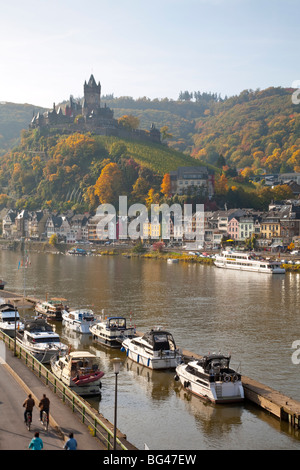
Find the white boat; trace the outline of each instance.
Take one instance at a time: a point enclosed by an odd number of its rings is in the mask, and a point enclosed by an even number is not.
[[[66,300],[64,299],[54,298],[47,301],[43,301],[39,302],[36,303],[35,308],[36,313],[37,313],[50,320],[56,320],[61,321],[62,319],[62,312],[64,309],[63,300]]]
[[[68,311],[63,309],[62,316],[62,325],[70,329],[79,333],[86,334],[90,334],[90,327],[96,320],[94,313],[91,309],[77,309]]]
[[[53,356],[50,362],[52,373],[74,392],[82,396],[95,396],[101,394],[101,379],[105,373],[101,371],[100,372],[96,356],[87,351],[76,351],[62,356]]]
[[[126,324],[126,318],[117,316],[112,316],[101,320],[95,323],[90,327],[90,331],[92,334],[92,339],[96,342],[112,348],[121,348],[123,340],[127,338],[133,338],[135,335],[135,328]]]
[[[39,319],[30,320],[25,322],[24,330],[21,331],[17,331],[16,338],[17,343],[21,345],[40,362],[45,363],[49,363],[51,357],[59,352],[62,353],[66,353],[68,349],[68,346],[61,342],[58,334],[54,332],[51,326],[44,319],[38,318]]]
[[[175,380],[179,380],[185,389],[198,396],[214,403],[230,403],[244,401],[244,391],[241,379],[241,375],[229,367],[230,360],[230,356],[227,357],[222,355],[210,354],[199,360],[194,360],[187,363],[182,363],[176,367],[176,371]]]
[[[285,269],[281,265],[280,261],[275,261],[267,260],[262,257],[255,254],[251,252],[248,253],[244,252],[224,251],[220,254],[216,254],[214,262],[215,266],[221,268],[239,270],[262,273],[275,274],[285,274]]]
[[[168,258],[167,261],[168,264],[175,264],[179,262],[180,261],[176,258]]]
[[[122,346],[126,352],[127,356],[134,361],[144,366],[154,369],[162,369],[175,368],[181,361],[181,353],[177,348],[172,334],[167,331],[156,329],[152,329],[151,331],[139,337],[124,340]]]
[[[8,302],[8,299],[0,298],[0,330],[9,336],[14,338],[17,331],[20,331],[24,329],[24,323],[20,319],[19,313],[17,308]]]

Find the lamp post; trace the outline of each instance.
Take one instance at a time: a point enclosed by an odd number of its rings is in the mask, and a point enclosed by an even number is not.
[[[115,358],[113,362],[113,368],[115,376],[115,396],[114,415],[114,433],[113,446],[113,450],[116,450],[116,442],[117,422],[117,379],[120,369],[121,360],[119,358]]]

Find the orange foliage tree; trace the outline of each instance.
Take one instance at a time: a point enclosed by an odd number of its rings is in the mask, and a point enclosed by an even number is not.
[[[161,186],[161,192],[167,197],[169,197],[171,193],[171,181],[170,174],[168,173],[166,173],[163,178]]]
[[[99,198],[100,203],[106,203],[115,204],[117,203],[122,192],[122,173],[117,164],[115,163],[108,163],[103,169],[95,185],[95,193]]]

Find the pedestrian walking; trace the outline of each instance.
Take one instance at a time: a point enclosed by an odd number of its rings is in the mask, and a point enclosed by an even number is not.
[[[29,445],[29,449],[34,450],[42,450],[43,448],[43,442],[41,438],[39,436],[39,432],[36,432]]]
[[[64,446],[64,449],[67,450],[77,450],[77,442],[75,438],[73,437],[73,433],[71,433],[69,434],[69,438],[66,442]]]

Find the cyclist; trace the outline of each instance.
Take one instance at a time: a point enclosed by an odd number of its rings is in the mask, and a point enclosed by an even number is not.
[[[31,419],[32,422],[32,415],[33,407],[35,406],[35,402],[30,393],[25,401],[24,400],[23,407],[25,407],[24,416],[24,420],[26,423],[26,417],[27,411],[30,415]]]
[[[41,399],[39,404],[40,412],[40,420],[42,423],[42,417],[43,411],[45,411],[47,415],[47,419],[49,420],[49,413],[50,401],[46,395],[47,394],[43,394],[43,398]]]

